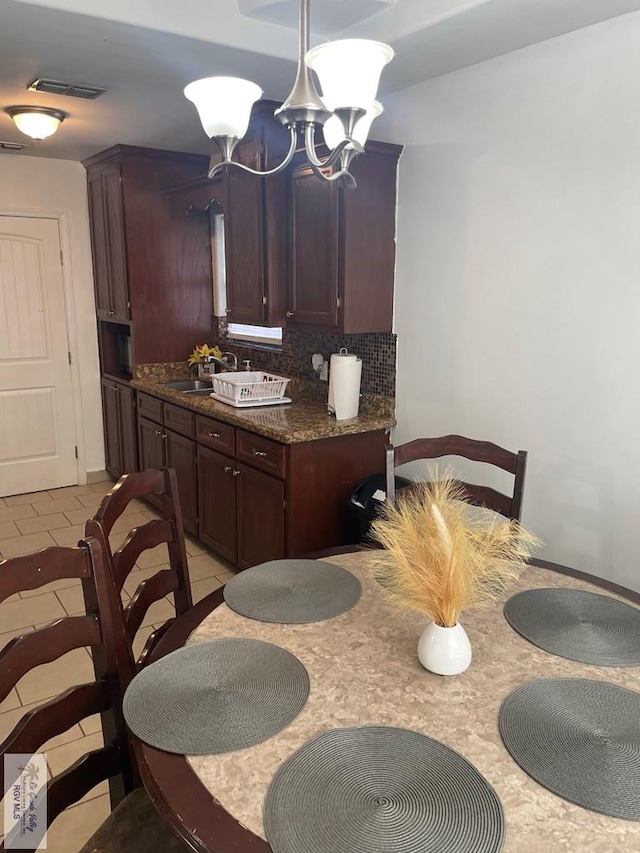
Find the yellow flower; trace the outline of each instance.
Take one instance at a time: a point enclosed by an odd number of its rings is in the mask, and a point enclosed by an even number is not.
[[[219,347],[215,346],[212,349],[207,343],[202,345],[197,345],[188,359],[188,364],[193,365],[201,363],[205,363],[210,356],[214,356],[218,358],[222,357],[222,352]]]

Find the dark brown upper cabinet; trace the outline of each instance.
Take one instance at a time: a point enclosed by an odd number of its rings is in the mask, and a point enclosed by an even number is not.
[[[285,172],[264,179],[232,166],[224,171],[223,177],[227,314],[229,321],[271,326],[284,324],[287,260],[286,179]],[[247,136],[234,155],[234,159],[254,169],[261,170],[271,169],[282,161],[288,149],[289,133],[272,114],[278,104],[262,101],[254,108]]]
[[[397,165],[402,147],[383,143],[368,142],[365,153],[354,161],[351,171],[357,182],[357,189],[346,189],[339,183],[322,182],[305,162],[294,166],[288,177],[289,236],[290,244],[289,290],[287,300],[287,325],[322,327],[344,333],[392,331],[395,258],[395,222]]]
[[[119,145],[84,161],[87,172],[95,287],[102,369],[105,374],[121,378],[131,375],[139,364],[185,360],[197,342],[207,340],[211,333],[212,292],[208,237],[193,220],[173,211],[163,188],[207,174],[209,157]]]

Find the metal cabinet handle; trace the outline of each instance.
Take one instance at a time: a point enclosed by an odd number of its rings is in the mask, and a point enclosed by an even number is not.
[[[294,316],[293,312],[291,311],[286,311],[285,316],[288,318],[290,318]]]
[[[215,432],[210,431],[209,430],[208,435],[210,438],[220,439],[221,438],[221,434]]]
[[[238,469],[234,469],[232,472],[233,476],[236,477],[240,474],[240,471]]]
[[[162,431],[160,430],[155,430],[154,433],[157,436],[162,436]]]
[[[164,433],[161,433],[161,436],[163,440],[166,440],[168,437],[168,435]]]
[[[252,450],[252,455],[255,457],[259,457],[263,458],[268,456],[267,452],[260,451],[255,448],[253,449]]]
[[[223,469],[225,473],[228,473],[232,471],[232,467],[228,465],[225,465]]]

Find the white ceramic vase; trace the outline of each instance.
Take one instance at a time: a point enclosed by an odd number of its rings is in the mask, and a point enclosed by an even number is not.
[[[434,622],[430,622],[421,634],[418,645],[418,658],[420,662],[427,670],[440,675],[453,675],[462,673],[469,667],[472,657],[472,651],[468,636],[464,628],[459,622],[451,627],[443,627]]]

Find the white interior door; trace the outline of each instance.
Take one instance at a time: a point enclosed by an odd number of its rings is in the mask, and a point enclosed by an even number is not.
[[[52,219],[0,216],[0,497],[78,483],[75,427],[58,223]]]

